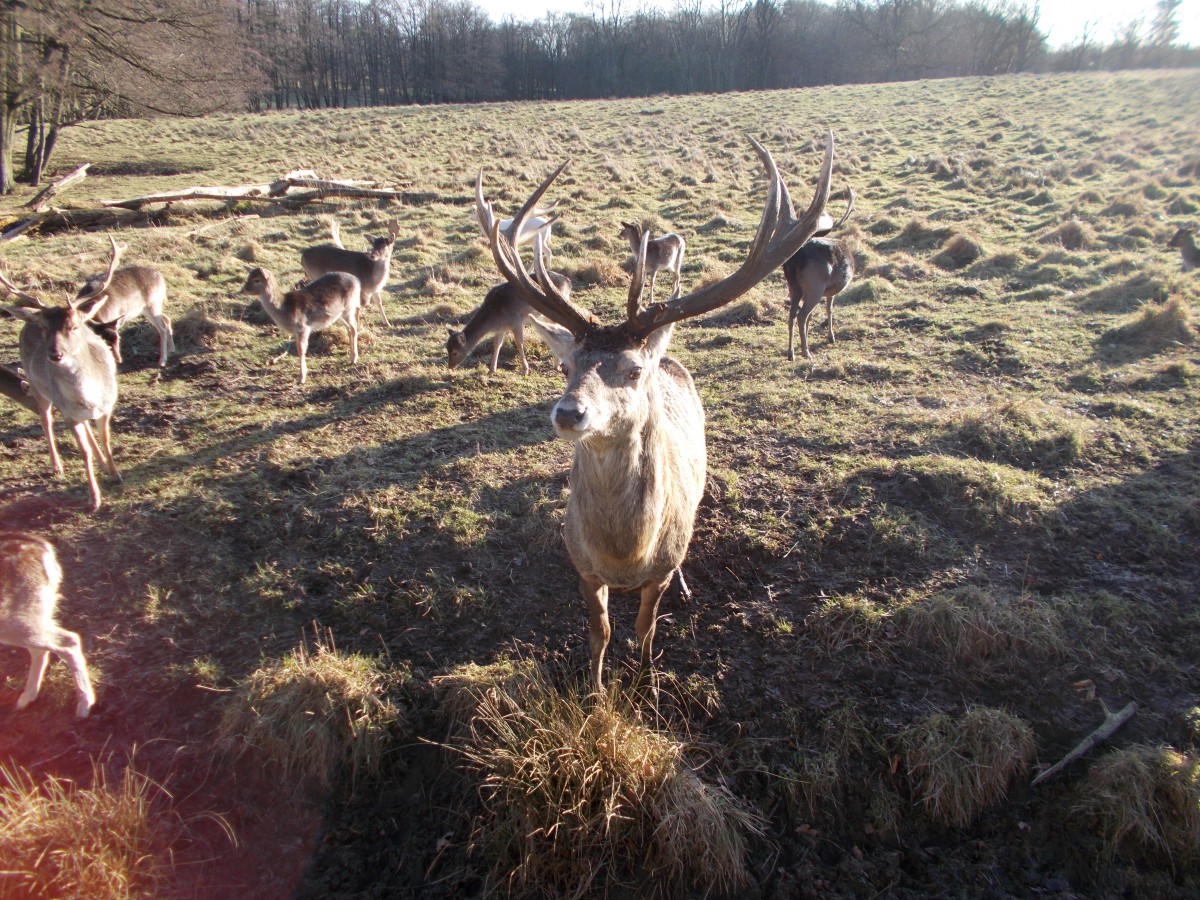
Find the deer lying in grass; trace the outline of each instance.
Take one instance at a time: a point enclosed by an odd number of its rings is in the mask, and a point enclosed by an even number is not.
[[[467,358],[479,343],[489,336],[494,339],[489,371],[495,375],[505,335],[511,333],[525,374],[529,374],[529,366],[524,354],[524,329],[535,312],[509,283],[505,283],[490,288],[480,306],[461,331],[450,330],[446,345],[449,368],[456,368]],[[571,288],[569,279],[559,273],[549,273],[556,288],[568,300]]]
[[[808,341],[808,329],[809,319],[820,300],[825,297],[828,333],[831,343],[835,341],[832,309],[835,296],[847,287],[855,274],[853,255],[842,241],[816,236],[805,243],[782,267],[789,294],[789,308],[788,361],[794,361],[793,331],[799,314],[802,356],[811,358]],[[854,209],[855,195],[853,189],[849,188],[848,206],[841,219],[823,232],[827,233],[845,223]]]
[[[54,439],[53,416],[54,408],[71,425],[84,460],[94,511],[101,507],[101,494],[94,470],[93,453],[97,454],[113,480],[121,481],[112,456],[110,428],[111,416],[118,394],[115,359],[109,347],[88,325],[98,308],[98,303],[114,274],[123,249],[110,236],[111,258],[108,270],[91,291],[77,297],[65,307],[47,306],[38,298],[16,288],[1,274],[0,282],[22,305],[5,307],[5,311],[25,322],[19,337],[21,363],[32,400],[38,409],[55,473],[61,474],[63,469]],[[92,428],[93,421],[100,427],[100,438],[98,442]]]
[[[334,272],[340,272],[352,275],[360,282],[364,305],[369,307],[372,296],[376,299],[386,327],[391,327],[384,306],[382,294],[390,274],[390,262],[393,250],[400,228],[398,220],[393,219],[388,224],[388,237],[368,238],[372,248],[368,252],[350,251],[341,246],[340,231],[335,220],[330,222],[334,243],[315,246],[304,250],[301,255],[301,264],[307,278],[312,279]]]
[[[653,302],[655,280],[658,272],[666,270],[673,274],[672,294],[680,290],[681,268],[685,250],[685,241],[681,236],[671,233],[666,234],[656,239],[649,237],[649,232],[644,229],[641,224],[623,222],[619,236],[627,241],[636,256],[644,240],[646,244],[646,260],[645,265],[650,277],[650,302]]]
[[[41,538],[26,532],[0,530],[0,643],[27,649],[32,660],[23,691],[16,703],[16,710],[22,710],[38,697],[51,652],[59,656],[73,673],[79,697],[76,708],[76,717],[87,717],[95,701],[79,634],[59,627],[55,622],[62,572],[53,545]]]
[[[647,261],[647,235],[642,236],[627,297],[626,321],[606,326],[574,305],[555,288],[540,254],[535,254],[536,282],[525,269],[513,237],[551,183],[565,169],[565,162],[533,192],[509,229],[502,231],[483,195],[481,171],[476,187],[476,209],[488,232],[493,257],[501,273],[523,299],[553,324],[534,322],[561,363],[568,385],[550,415],[556,434],[575,443],[563,536],[590,613],[591,676],[597,689],[601,689],[604,656],[611,634],[608,612],[609,589],[640,593],[636,630],[641,656],[639,684],[652,677],[652,648],[660,599],[678,572],[686,553],[705,480],[706,460],[703,408],[689,372],[665,354],[674,323],[715,310],[741,296],[792,256],[812,236],[827,201],[833,161],[833,136],[829,134],[820,178],[808,210],[797,218],[785,185],[768,150],[751,140],[767,172],[768,193],[759,228],[742,265],[728,277],[686,296],[641,307]]]
[[[1168,244],[1168,248],[1179,249],[1182,260],[1182,271],[1187,272],[1200,267],[1200,248],[1194,243],[1194,236],[1198,226],[1191,225],[1179,228]]]
[[[89,321],[98,330],[110,325],[109,334],[100,334],[107,339],[112,336],[111,346],[117,363],[122,362],[119,331],[126,321],[141,313],[158,332],[160,346],[159,367],[165,366],[170,353],[174,351],[172,320],[163,312],[166,295],[166,281],[158,271],[147,267],[135,266],[116,270],[98,302],[98,308]],[[79,291],[78,297],[90,295],[99,283],[100,275],[88,280]]]
[[[324,275],[309,283],[280,295],[275,276],[264,268],[256,267],[250,271],[240,293],[257,295],[263,308],[278,327],[294,337],[300,364],[300,383],[305,384],[307,376],[306,355],[311,332],[324,330],[340,319],[345,322],[350,334],[351,365],[358,362],[358,316],[361,303],[362,288],[358,278],[342,272],[334,272]]]

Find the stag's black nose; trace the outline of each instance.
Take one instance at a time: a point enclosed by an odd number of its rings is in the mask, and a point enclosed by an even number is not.
[[[557,405],[554,411],[554,424],[560,428],[567,429],[573,429],[582,421],[586,414],[586,408],[574,407],[566,407],[562,405]]]

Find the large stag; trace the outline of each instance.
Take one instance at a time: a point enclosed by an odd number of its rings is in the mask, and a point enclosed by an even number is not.
[[[745,262],[732,275],[688,295],[640,308],[646,264],[646,241],[641,242],[627,298],[626,321],[604,326],[557,291],[540,252],[534,254],[536,278],[530,276],[518,252],[515,237],[547,188],[566,166],[565,162],[536,189],[508,228],[502,230],[483,194],[481,171],[476,186],[476,206],[499,271],[530,305],[556,325],[539,326],[568,378],[566,391],[553,408],[552,421],[557,435],[575,442],[564,536],[590,615],[591,676],[600,690],[604,657],[611,633],[607,607],[609,589],[641,593],[636,628],[641,657],[639,683],[651,675],[652,649],[659,603],[685,557],[705,480],[706,460],[703,407],[690,375],[680,363],[665,354],[674,323],[715,310],[744,294],[793,255],[815,233],[828,200],[834,141],[829,133],[820,177],[808,210],[797,217],[787,189],[768,150],[750,138],[767,171],[768,192],[762,217]]]

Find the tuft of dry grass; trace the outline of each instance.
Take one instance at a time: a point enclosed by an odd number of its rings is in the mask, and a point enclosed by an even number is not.
[[[1015,400],[961,414],[954,429],[956,438],[968,452],[989,461],[1024,467],[1044,472],[1078,461],[1082,457],[1085,440],[1085,430],[1081,421],[1037,401]]]
[[[967,233],[956,233],[947,239],[939,251],[930,261],[944,269],[953,270],[962,268],[974,262],[983,255],[984,249],[981,243],[974,236]]]
[[[543,672],[501,665],[487,671],[458,671],[440,680],[443,707],[458,722],[464,711],[473,709],[467,730],[454,743],[478,781],[480,806],[471,840],[487,854],[494,888],[514,896],[577,896],[586,892],[606,893],[610,887],[635,885],[649,893],[672,895],[687,891],[724,894],[745,885],[746,833],[760,834],[761,824],[723,789],[706,784],[686,763],[688,744],[645,726],[617,692],[585,699],[551,685]],[[468,698],[453,698],[454,691],[467,692]]]
[[[964,829],[987,807],[1003,797],[1013,776],[1026,770],[1035,750],[1033,731],[1027,723],[1003,710],[973,706],[958,717],[943,713],[931,715],[900,734],[898,741],[907,776],[914,798],[935,821]]]
[[[128,766],[115,786],[109,785],[103,768],[95,766],[92,786],[83,790],[72,782],[52,777],[40,785],[27,773],[0,766],[0,857],[4,871],[0,873],[0,892],[5,896],[128,898],[151,896],[171,870],[170,846],[181,830],[181,822],[168,810],[163,789]]]
[[[1165,746],[1137,745],[1108,753],[1095,764],[1080,788],[1073,812],[1090,823],[1099,832],[1110,855],[1120,854],[1128,858],[1156,863],[1165,860],[1173,865],[1193,866],[1200,862],[1200,756]]]
[[[1190,344],[1195,341],[1196,335],[1189,304],[1180,296],[1174,296],[1163,303],[1145,303],[1136,318],[1109,331],[1105,337],[1117,341],[1155,348],[1161,348],[1178,344]]]
[[[335,648],[331,635],[318,635],[311,650],[306,642],[277,662],[264,666],[240,682],[236,690],[228,696],[217,731],[217,744],[227,753],[239,757],[249,752],[282,772],[285,779],[297,778],[298,786],[326,790],[346,770],[353,782],[361,773],[375,773],[391,742],[390,729],[401,713],[387,693],[405,679],[403,670],[385,671],[378,661],[357,653],[345,654]]]
[[[1096,246],[1097,240],[1093,227],[1087,222],[1074,217],[1064,222],[1041,238],[1041,243],[1061,245],[1065,250],[1083,250],[1090,249]]]

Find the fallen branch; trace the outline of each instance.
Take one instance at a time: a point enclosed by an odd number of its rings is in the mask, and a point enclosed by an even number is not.
[[[32,198],[25,206],[39,213],[44,212],[53,198],[85,178],[91,163],[85,163],[62,178],[49,185]]]
[[[0,234],[0,243],[6,243],[17,239],[26,232],[39,226],[58,213],[53,210],[39,212],[31,218],[20,221]]]
[[[248,215],[229,217],[193,230],[187,233],[187,237],[194,237],[209,231],[229,224],[247,220],[257,219],[260,217],[256,214],[248,214]]]
[[[1035,786],[1056,774],[1068,765],[1085,755],[1100,744],[1107,740],[1137,713],[1137,702],[1131,702],[1115,714],[1106,709],[1105,721],[1086,737],[1058,763],[1043,771],[1031,782],[1031,786]]]
[[[100,201],[102,207],[138,210],[147,205],[198,200],[265,199],[270,199],[271,184],[252,184],[232,187],[194,187],[171,191],[161,192],[123,200],[104,200]]]

